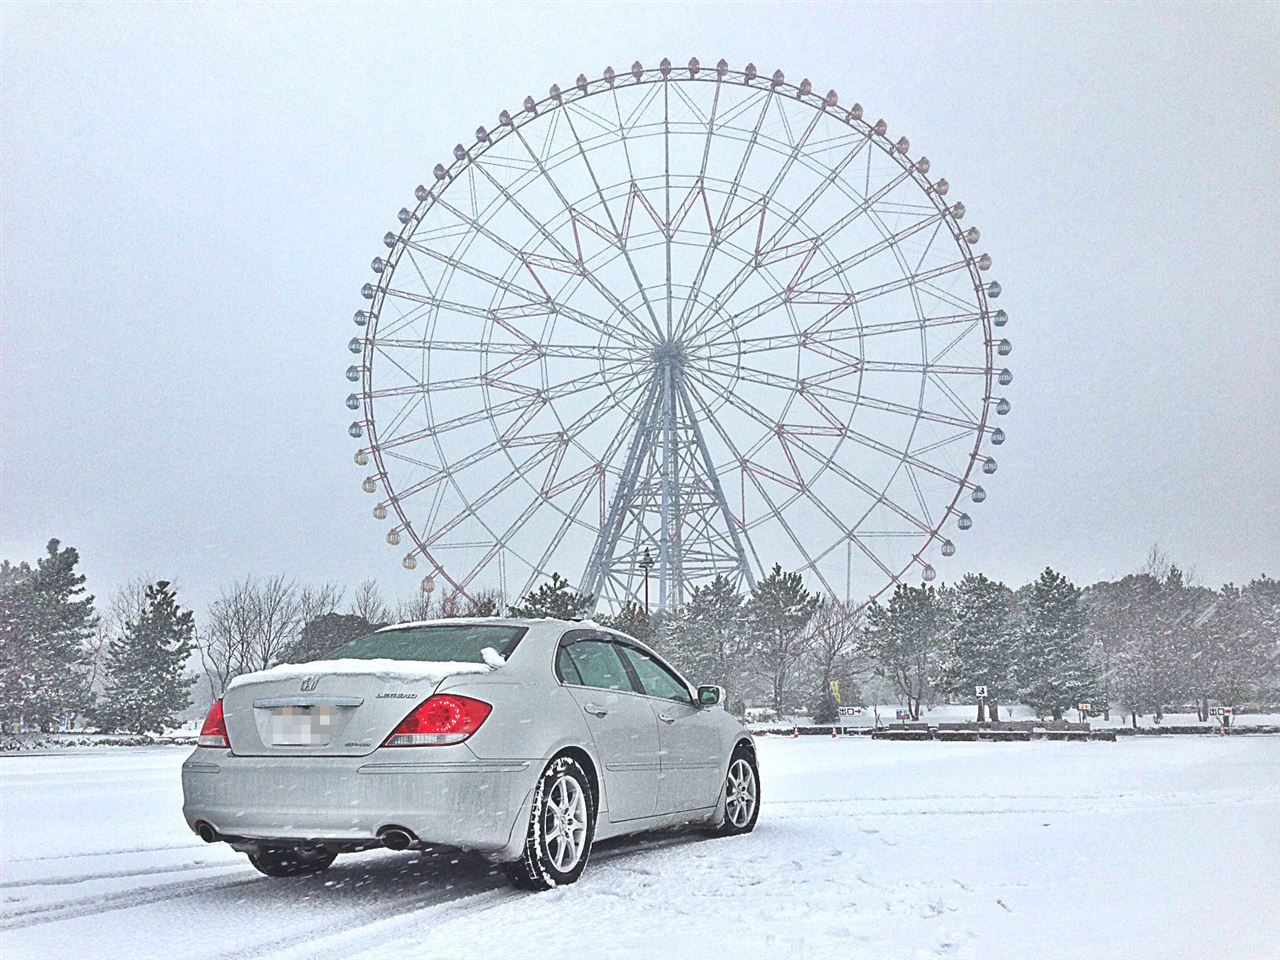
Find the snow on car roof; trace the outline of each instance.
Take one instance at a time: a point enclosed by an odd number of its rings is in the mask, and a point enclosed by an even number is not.
[[[566,620],[555,618],[472,617],[466,618],[448,618],[407,622],[391,624],[379,628],[374,632],[379,632],[428,626],[463,625],[526,626],[547,623],[555,623],[576,626],[596,626],[595,622],[588,620]]]
[[[501,659],[494,653],[495,659],[487,657],[484,663],[448,661],[443,662],[387,659],[347,659],[321,660],[298,664],[283,664],[261,671],[236,677],[227,687],[228,691],[245,684],[299,678],[319,675],[352,674],[377,677],[382,680],[408,682],[432,681],[437,683],[447,677],[465,674],[483,674],[499,668]]]

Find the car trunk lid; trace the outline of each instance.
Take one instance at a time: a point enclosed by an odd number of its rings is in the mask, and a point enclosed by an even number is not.
[[[373,752],[416,705],[431,696],[444,678],[461,674],[485,674],[493,668],[485,664],[387,660],[327,660],[304,664],[283,666],[233,679],[224,696],[224,715],[233,754],[251,756],[361,756]]]

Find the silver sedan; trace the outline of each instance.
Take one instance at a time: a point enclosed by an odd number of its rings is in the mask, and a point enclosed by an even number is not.
[[[724,834],[749,833],[757,820],[760,790],[754,745],[748,732],[723,708],[724,690],[714,686],[693,687],[643,643],[589,623],[553,620],[477,619],[435,621],[386,627],[307,664],[283,666],[237,678],[209,711],[197,747],[183,767],[184,815],[191,828],[207,842],[228,841],[266,875],[285,876],[326,869],[338,853],[381,846],[396,850],[433,844],[477,850],[501,863],[517,886],[541,890],[579,878],[595,840],[691,822]]]

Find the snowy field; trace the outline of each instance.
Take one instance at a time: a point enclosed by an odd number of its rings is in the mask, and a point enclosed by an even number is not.
[[[25,958],[297,958],[367,960],[413,957],[699,957],[847,957],[1115,956],[1133,960],[1203,956],[1275,957],[1280,939],[1280,737],[1174,738],[1108,743],[886,743],[863,739],[762,739],[759,744],[765,800],[755,834],[726,840],[668,833],[600,845],[579,884],[544,894],[515,893],[492,867],[473,855],[378,852],[342,857],[322,876],[285,880],[260,878],[239,854],[197,841],[180,819],[179,748],[101,749],[81,753],[0,758],[0,952],[6,960]]]

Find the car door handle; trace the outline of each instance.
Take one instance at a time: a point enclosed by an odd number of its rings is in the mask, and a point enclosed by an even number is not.
[[[588,713],[600,718],[607,716],[608,710],[594,704],[588,703],[582,708]]]
[[[659,720],[665,723],[670,724],[675,722],[675,718],[665,713],[660,713],[657,715]]]

